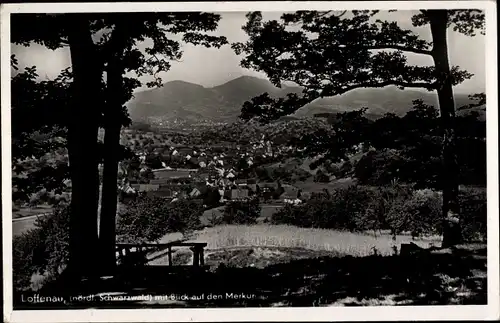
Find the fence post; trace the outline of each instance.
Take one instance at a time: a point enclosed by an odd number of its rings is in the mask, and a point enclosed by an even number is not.
[[[169,266],[172,266],[173,265],[172,256],[172,247],[170,246],[168,246],[168,260]]]

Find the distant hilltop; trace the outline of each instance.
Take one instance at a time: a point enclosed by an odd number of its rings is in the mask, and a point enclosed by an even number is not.
[[[170,122],[183,123],[232,122],[236,120],[240,114],[241,108],[244,102],[265,92],[276,98],[284,97],[289,93],[301,93],[301,87],[284,85],[280,88],[275,87],[269,80],[250,76],[242,76],[215,87],[204,87],[200,85],[183,81],[173,81],[165,83],[161,88],[147,90],[136,93],[134,98],[127,104],[132,120],[147,122],[153,120],[158,124],[162,120]],[[372,118],[376,118],[389,112],[398,115],[404,115],[412,106],[412,100],[422,99],[427,104],[437,106],[437,97],[435,93],[415,90],[400,90],[392,86],[383,88],[370,88],[353,90],[340,96],[316,100],[300,109],[295,113],[294,117],[312,117],[316,114],[331,113],[356,110],[364,107],[368,108],[367,115]],[[470,103],[467,96],[463,94],[455,94],[456,106],[459,107]]]

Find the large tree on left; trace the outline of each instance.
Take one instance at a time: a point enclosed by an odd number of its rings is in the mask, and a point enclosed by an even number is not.
[[[88,251],[100,258],[99,274],[112,274],[115,261],[115,216],[117,208],[117,168],[123,152],[119,143],[121,127],[130,121],[124,104],[133,96],[133,90],[143,85],[136,77],[144,75],[153,75],[153,80],[147,83],[148,87],[161,86],[162,79],[157,75],[170,69],[170,60],[179,60],[182,55],[181,41],[188,44],[217,48],[227,43],[226,37],[214,36],[204,33],[214,31],[217,27],[221,15],[199,12],[177,13],[142,13],[66,15],[34,15],[12,19],[17,25],[11,27],[18,33],[12,38],[15,43],[28,45],[35,41],[53,49],[65,46],[70,48],[73,73],[71,113],[67,120],[71,176],[73,185],[72,208],[72,247],[77,248],[82,247],[86,250],[75,249],[76,254],[83,253],[86,258]],[[101,156],[104,162],[102,205],[100,217],[99,238],[97,242],[97,209],[99,189],[97,165]],[[98,127],[105,128],[104,148],[100,154],[97,138]],[[139,50],[138,43],[150,40],[153,45]],[[40,29],[26,32],[21,27],[34,24]],[[77,207],[89,200],[84,214],[78,214],[83,208]],[[128,72],[135,72],[135,77],[124,76]],[[82,232],[77,229],[82,228],[86,234],[81,236]],[[82,237],[89,237],[89,242],[84,241]],[[87,268],[92,275],[94,268]],[[86,268],[81,264],[76,268]],[[178,35],[178,41],[172,35]],[[105,73],[106,81],[102,81]],[[83,193],[79,188],[86,189]]]
[[[91,22],[92,17],[87,14],[64,14],[60,15],[44,14],[37,15],[29,14],[12,14],[11,19],[11,42],[28,46],[35,42],[53,50],[69,45],[71,55],[72,75],[73,80],[68,90],[71,104],[65,122],[67,130],[67,145],[69,157],[70,175],[72,186],[70,229],[69,261],[67,271],[76,280],[85,277],[92,277],[97,274],[93,254],[98,246],[98,235],[97,218],[99,185],[98,168],[98,144],[97,140],[99,120],[102,112],[102,68],[98,62],[96,46],[92,38],[93,33],[96,27]]]

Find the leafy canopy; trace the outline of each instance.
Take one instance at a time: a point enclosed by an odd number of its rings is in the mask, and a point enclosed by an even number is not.
[[[124,77],[121,93],[113,93],[123,105],[132,98],[134,90],[144,84],[137,78],[145,75],[153,75],[154,79],[147,86],[161,86],[162,80],[159,73],[168,71],[171,66],[170,61],[182,58],[182,42],[196,45],[220,47],[228,41],[223,37],[212,36],[206,33],[216,30],[220,15],[208,13],[192,12],[188,13],[142,13],[84,14],[88,19],[100,61],[95,63],[101,69],[102,77],[101,92],[106,90],[105,74],[110,60],[116,57],[121,58],[120,74],[133,75]],[[12,78],[12,121],[13,155],[15,162],[14,181],[16,199],[28,200],[31,195],[44,188],[50,191],[55,189],[59,191],[63,189],[62,182],[69,177],[65,148],[72,87],[72,74],[70,68],[63,70],[55,80],[38,81],[37,67],[29,67]],[[68,46],[68,27],[76,14],[14,14],[11,18],[11,43],[27,46],[36,43],[53,50]],[[34,166],[33,161],[29,163],[21,162],[27,159],[37,159],[49,153],[56,156],[56,162]],[[131,123],[124,105],[119,114],[113,114],[113,120],[124,127]],[[14,70],[18,70],[18,60],[12,55],[10,64]],[[102,128],[106,111],[102,110],[99,122]],[[121,159],[128,155],[125,148],[121,147]],[[150,45],[141,50],[138,45],[143,42]],[[174,39],[178,33],[183,37]]]
[[[293,82],[304,88],[302,95],[291,94],[285,99],[275,100],[264,94],[245,104],[242,111],[242,118],[249,119],[256,117],[264,121],[270,121],[292,113],[304,105],[318,98],[339,95],[356,88],[377,87],[395,85],[402,89],[409,87],[423,88],[432,91],[439,86],[441,79],[434,66],[418,66],[410,64],[407,59],[407,53],[426,55],[434,55],[432,43],[422,39],[411,30],[401,28],[396,22],[377,19],[378,11],[323,12],[313,11],[299,11],[294,13],[283,14],[280,20],[263,21],[262,12],[251,12],[247,14],[248,22],[243,28],[249,37],[248,42],[231,44],[237,54],[245,54],[240,64],[244,67],[264,72],[277,87],[286,81]],[[447,14],[448,20],[447,25],[454,30],[469,36],[474,36],[476,30],[484,31],[484,13],[479,10],[448,10]],[[451,69],[451,80],[453,85],[459,84],[473,75],[454,65]],[[422,10],[411,18],[414,26],[421,26],[429,24],[432,10]]]

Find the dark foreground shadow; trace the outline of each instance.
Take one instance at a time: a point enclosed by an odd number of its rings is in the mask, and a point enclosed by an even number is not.
[[[330,305],[357,306],[392,305],[438,305],[461,304],[487,304],[486,248],[473,250],[459,250],[403,256],[335,257],[322,257],[298,260],[268,266],[264,268],[236,268],[221,266],[207,270],[194,270],[189,266],[184,267],[148,266],[128,272],[123,272],[115,278],[84,284],[77,290],[68,290],[60,280],[50,284],[37,294],[15,295],[14,309],[134,308],[213,307],[325,306]],[[34,298],[28,301],[29,297],[62,297],[55,301],[35,302]],[[71,295],[88,297],[69,300]]]

